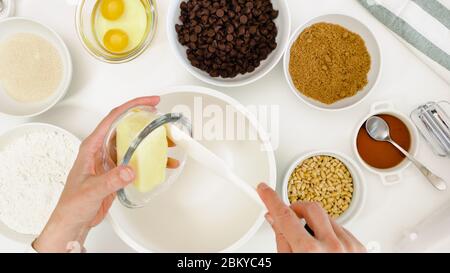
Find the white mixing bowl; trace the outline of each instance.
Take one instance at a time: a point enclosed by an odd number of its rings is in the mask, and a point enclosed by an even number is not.
[[[139,209],[130,209],[123,206],[116,200],[110,211],[110,220],[116,232],[126,243],[139,252],[230,252],[237,249],[254,235],[264,221],[264,209],[258,205],[231,183],[216,175],[193,160],[188,158],[182,174],[170,188],[153,199],[146,207]],[[162,112],[181,112],[192,119],[193,125],[194,137],[228,163],[238,175],[254,187],[264,180],[274,189],[276,184],[276,165],[273,151],[266,135],[258,126],[253,116],[235,100],[217,91],[200,87],[177,87],[161,93],[161,102],[157,109]],[[247,138],[243,140],[213,139],[207,140],[208,135],[201,132],[207,132],[213,118],[224,119],[226,107],[235,111],[237,119],[245,120],[247,129],[254,132],[255,139]],[[205,139],[199,140],[199,133]]]

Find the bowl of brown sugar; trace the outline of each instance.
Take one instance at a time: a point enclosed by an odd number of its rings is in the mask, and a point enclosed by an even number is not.
[[[312,107],[323,110],[343,110],[356,105],[366,98],[376,85],[381,73],[381,54],[379,44],[370,29],[360,21],[350,16],[337,14],[329,14],[314,18],[296,30],[291,39],[284,57],[284,66],[285,76],[291,89],[297,97]]]

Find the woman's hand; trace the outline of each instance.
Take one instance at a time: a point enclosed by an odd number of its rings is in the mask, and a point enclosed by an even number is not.
[[[32,245],[37,252],[68,252],[67,244],[74,241],[83,245],[90,229],[103,221],[115,198],[116,191],[130,184],[134,179],[135,175],[131,168],[123,166],[117,167],[104,174],[102,163],[102,147],[104,139],[112,124],[120,115],[130,108],[140,105],[156,106],[159,102],[159,97],[143,97],[130,101],[115,109],[100,123],[93,133],[84,140],[80,148],[78,156],[69,174],[66,184],[59,201],[44,230]],[[177,161],[171,160],[167,164],[176,165]]]
[[[268,209],[266,216],[267,221],[270,223],[275,233],[277,244],[278,252],[288,253],[293,252],[366,252],[365,248],[352,234],[342,227],[337,224],[317,203],[305,202],[294,203],[289,207],[278,197],[277,193],[265,184],[263,183],[258,186],[258,193]],[[314,236],[309,233],[299,219],[304,219],[314,233]]]

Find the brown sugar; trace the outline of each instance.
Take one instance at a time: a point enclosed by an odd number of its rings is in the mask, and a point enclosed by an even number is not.
[[[326,104],[331,104],[345,98],[353,96],[367,85],[368,81],[367,77],[371,64],[371,59],[364,41],[358,34],[354,33],[339,25],[327,23],[317,23],[305,29],[291,47],[290,58],[289,71],[295,86],[300,92],[309,97]]]

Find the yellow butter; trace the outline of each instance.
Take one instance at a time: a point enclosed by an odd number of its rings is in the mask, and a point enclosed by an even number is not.
[[[133,155],[129,165],[134,170],[136,177],[134,184],[138,191],[145,193],[150,191],[165,180],[165,174],[167,161],[168,145],[166,128],[163,126],[155,130],[142,141]],[[157,117],[153,113],[139,111],[131,114],[122,120],[117,127],[116,132],[117,160],[121,162],[131,143],[145,127]]]

